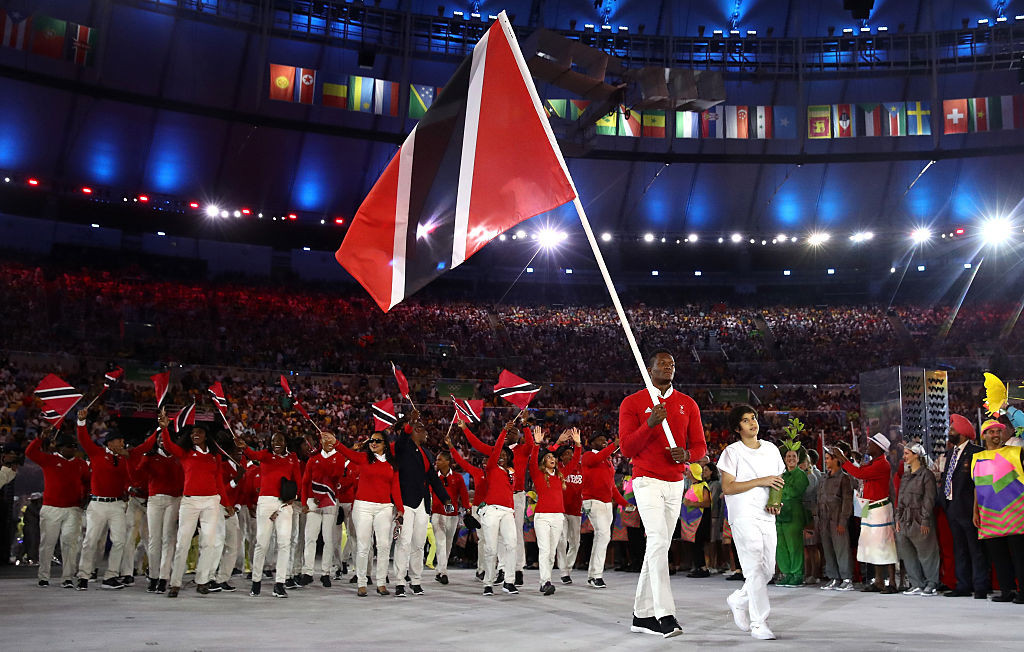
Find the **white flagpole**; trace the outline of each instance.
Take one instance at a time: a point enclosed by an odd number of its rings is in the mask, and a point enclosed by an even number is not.
[[[599,247],[580,200],[579,195],[553,133],[545,111],[542,107],[533,79],[505,11],[498,14],[498,21],[504,30],[525,83],[533,101],[538,117],[552,148],[571,187],[575,196],[573,202],[615,308],[646,387],[654,404],[660,403],[658,391],[654,386],[645,362],[640,352],[631,328],[611,279]],[[666,418],[661,424],[669,444],[673,449],[677,445]]]

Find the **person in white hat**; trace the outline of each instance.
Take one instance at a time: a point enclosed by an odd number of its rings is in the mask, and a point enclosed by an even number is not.
[[[837,449],[836,453],[842,460],[844,470],[853,477],[864,481],[863,496],[867,502],[861,514],[861,527],[856,560],[874,565],[876,578],[875,584],[867,584],[863,590],[867,592],[896,593],[895,566],[898,560],[895,538],[894,513],[890,495],[890,465],[885,457],[891,445],[888,438],[877,432],[868,439],[868,450],[871,460],[868,464],[858,466],[849,461],[843,452]],[[889,585],[883,584],[888,571]]]

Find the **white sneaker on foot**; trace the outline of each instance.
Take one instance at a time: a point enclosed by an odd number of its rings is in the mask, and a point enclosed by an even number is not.
[[[726,601],[732,612],[733,616],[734,622],[740,630],[745,632],[750,631],[750,622],[748,608],[748,601],[739,596],[737,592],[733,592],[728,596]]]
[[[750,631],[752,638],[760,640],[775,640],[776,636],[774,634],[769,628],[765,622],[760,624],[751,624]]]

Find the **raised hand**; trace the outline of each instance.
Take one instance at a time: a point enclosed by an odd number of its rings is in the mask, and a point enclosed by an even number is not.
[[[80,409],[77,413],[77,417],[78,421],[85,421],[87,417],[88,411],[85,409]]]
[[[157,421],[161,429],[167,429],[169,425],[169,419],[166,414],[166,412],[162,407],[159,413]]]
[[[543,429],[539,426],[535,426],[533,429],[533,434],[534,440],[536,444],[541,444],[544,439]]]

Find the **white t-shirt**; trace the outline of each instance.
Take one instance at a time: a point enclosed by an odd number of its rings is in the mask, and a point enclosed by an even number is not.
[[[781,475],[785,470],[785,465],[781,455],[776,447],[768,442],[761,441],[758,449],[748,448],[741,440],[727,446],[720,457],[718,464],[718,469],[732,475],[736,480],[741,482],[771,475]],[[750,518],[775,522],[775,516],[765,511],[769,493],[768,487],[754,487],[744,492],[725,496],[729,524],[735,523],[739,519]]]

